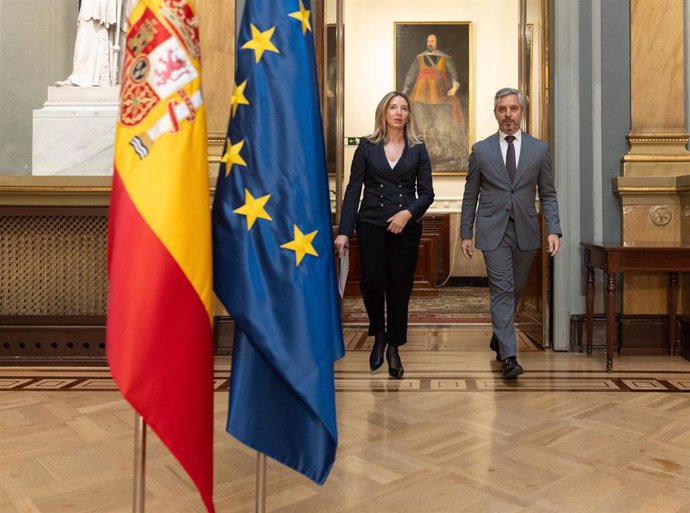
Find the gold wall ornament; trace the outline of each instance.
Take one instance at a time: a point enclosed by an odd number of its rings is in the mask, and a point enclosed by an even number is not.
[[[672,219],[672,208],[668,206],[655,206],[650,209],[650,218],[653,224],[657,226],[664,226],[670,223]]]

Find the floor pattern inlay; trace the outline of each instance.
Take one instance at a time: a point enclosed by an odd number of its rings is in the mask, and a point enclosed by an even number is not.
[[[490,376],[438,377],[410,377],[399,380],[389,378],[385,375],[366,377],[340,377],[336,371],[335,378],[336,392],[381,391],[471,392],[484,392],[503,391],[518,392],[541,391],[576,392],[589,391],[626,392],[690,392],[690,381],[664,380],[642,376],[621,378],[583,377],[534,376],[524,375],[519,380],[503,380],[498,372]],[[0,380],[0,391],[38,390],[43,391],[114,391],[118,388],[110,376],[74,378],[25,378],[8,376]],[[228,392],[230,379],[215,377],[214,388],[216,392]]]

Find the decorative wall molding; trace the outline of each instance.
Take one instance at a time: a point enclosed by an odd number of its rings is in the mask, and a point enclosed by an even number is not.
[[[658,206],[650,208],[650,219],[653,224],[657,226],[663,226],[668,225],[671,221],[673,217],[673,208],[669,206],[663,205]]]

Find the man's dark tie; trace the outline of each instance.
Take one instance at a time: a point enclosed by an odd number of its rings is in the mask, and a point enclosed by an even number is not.
[[[516,139],[515,136],[509,135],[504,138],[508,144],[506,156],[506,167],[511,183],[513,183],[515,178],[516,172],[516,163],[515,150],[513,142]]]

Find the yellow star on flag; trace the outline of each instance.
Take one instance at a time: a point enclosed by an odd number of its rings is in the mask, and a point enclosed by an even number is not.
[[[250,24],[252,35],[252,39],[245,43],[242,47],[242,49],[250,49],[255,51],[255,58],[257,63],[259,62],[262,56],[265,51],[271,51],[276,53],[280,53],[270,40],[275,30],[275,26],[263,32],[260,31],[254,24]]]
[[[265,211],[264,206],[270,198],[271,194],[258,198],[254,198],[252,194],[245,188],[245,205],[234,210],[236,214],[246,215],[247,227],[250,231],[257,218],[265,219],[271,221],[273,221],[269,214]]]
[[[294,240],[291,241],[282,245],[281,248],[292,250],[295,252],[296,262],[296,266],[299,266],[306,253],[307,255],[319,256],[312,245],[312,241],[318,232],[317,230],[305,235],[301,231],[297,225],[293,225],[294,235]]]
[[[236,164],[242,166],[246,166],[247,165],[240,153],[242,149],[244,144],[244,139],[234,145],[228,137],[226,149],[226,152],[220,160],[226,164],[226,176],[228,176],[231,170],[232,166]]]
[[[289,14],[289,16],[294,18],[300,21],[302,25],[302,31],[304,35],[307,30],[311,31],[310,18],[310,11],[305,9],[303,2],[300,0],[299,3],[300,10]]]
[[[250,103],[244,95],[244,91],[247,84],[246,78],[242,83],[238,85],[236,83],[231,98],[231,116],[234,117],[239,105],[250,105]]]

